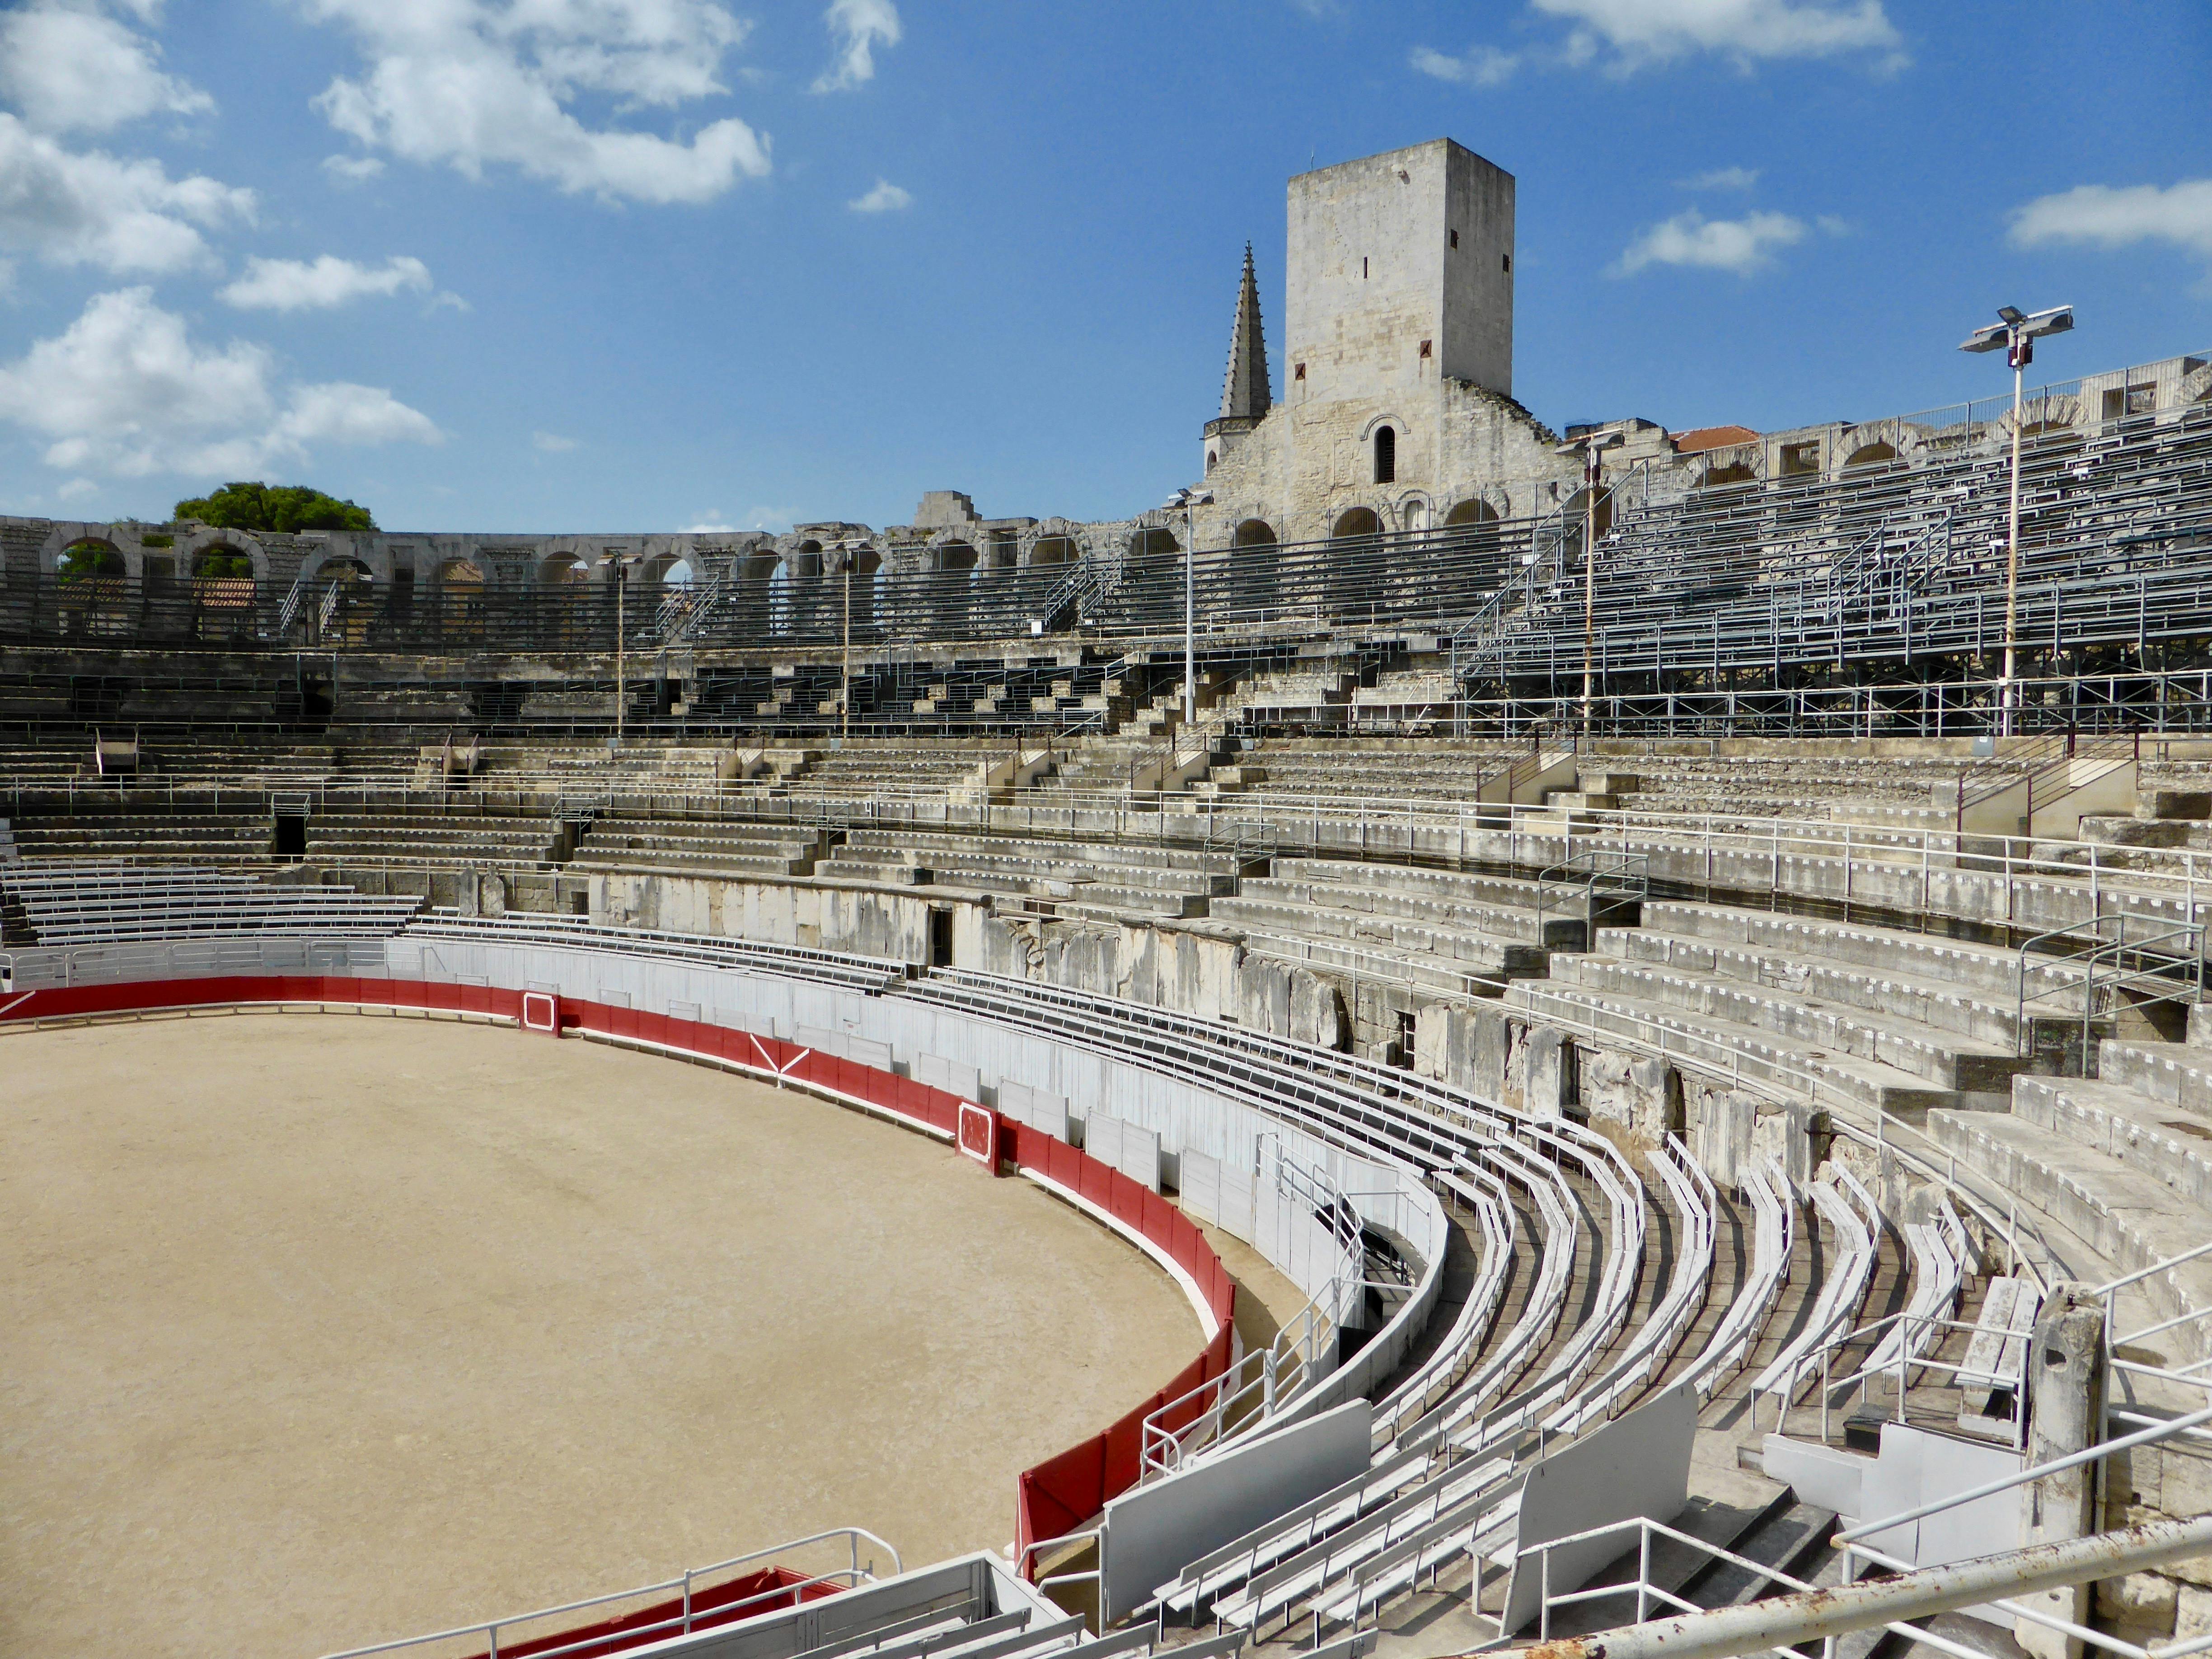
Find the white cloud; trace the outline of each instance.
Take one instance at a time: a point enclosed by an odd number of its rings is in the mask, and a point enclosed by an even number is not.
[[[562,453],[575,450],[578,447],[578,441],[541,430],[532,432],[531,443],[537,451],[547,453]]]
[[[2185,180],[2166,187],[2148,185],[2119,187],[2090,185],[2035,199],[2013,212],[2009,239],[2016,246],[2029,247],[2064,242],[2114,248],[2149,241],[2166,241],[2205,255],[2212,255],[2212,179]]]
[[[191,339],[184,319],[157,307],[143,287],[96,295],[64,334],[35,343],[21,360],[0,368],[0,417],[50,441],[42,455],[47,465],[74,472],[112,476],[173,472],[210,477],[244,476],[276,460],[302,458],[317,443],[373,444],[394,441],[440,442],[443,435],[429,418],[379,388],[337,381],[282,388],[272,386],[272,359],[264,347],[237,340],[219,349],[203,349]]]
[[[1864,52],[1878,52],[1890,66],[1903,61],[1901,40],[1887,16],[1881,0],[1530,0],[1535,10],[1573,22],[1564,49],[1570,63],[1589,62],[1607,48],[1613,54],[1607,67],[1625,71],[1701,52],[1721,55],[1747,67],[1756,60],[1831,57]]]
[[[1747,276],[1771,264],[1772,251],[1800,242],[1808,232],[1804,222],[1784,214],[1754,212],[1740,220],[1706,220],[1692,208],[1640,234],[1621,256],[1619,270],[1626,275],[1655,264],[1726,270]]]
[[[311,17],[341,25],[354,35],[368,62],[359,78],[337,77],[314,102],[334,128],[363,144],[422,164],[448,164],[474,179],[489,166],[509,165],[567,191],[657,204],[702,203],[770,170],[768,140],[735,117],[712,121],[683,141],[644,131],[588,126],[568,107],[580,96],[664,109],[727,92],[719,77],[722,57],[743,40],[748,27],[711,0],[300,0]]]
[[[1760,176],[1760,171],[1736,165],[1702,173],[1679,182],[1681,188],[1692,190],[1750,190],[1755,186]]]
[[[816,80],[811,89],[817,93],[848,89],[872,80],[875,72],[874,47],[896,46],[902,38],[902,26],[893,0],[832,0],[825,13],[825,21],[836,44],[837,57],[832,66]]]
[[[325,254],[311,264],[298,260],[248,258],[246,272],[220,290],[218,297],[234,307],[291,311],[331,308],[362,296],[391,296],[403,290],[428,291],[433,284],[427,266],[418,258],[395,255],[379,269]]]
[[[1411,55],[1411,65],[1417,71],[1442,81],[1480,88],[1495,87],[1508,81],[1520,65],[1520,57],[1485,46],[1476,46],[1457,58],[1424,46],[1416,46]]]
[[[848,203],[850,210],[864,214],[874,214],[905,209],[911,204],[912,196],[908,191],[879,177],[874,185],[861,196]]]
[[[334,177],[348,182],[361,182],[381,174],[386,165],[378,157],[332,155],[325,158],[321,167]]]
[[[65,501],[79,500],[98,493],[100,486],[89,478],[78,477],[67,480],[55,491],[58,498]]]
[[[0,100],[15,106],[27,125],[40,131],[106,131],[157,112],[196,116],[215,107],[209,94],[159,70],[159,46],[88,3],[70,3],[68,0],[33,0],[32,3],[0,14]],[[150,21],[150,8],[139,10]]]
[[[1528,0],[1531,10],[1570,25],[1565,36],[1515,52],[1479,44],[1456,58],[1421,46],[1412,52],[1412,68],[1438,80],[1479,88],[1500,86],[1522,67],[1582,68],[1595,65],[1616,75],[1703,53],[1723,57],[1747,71],[1761,61],[1874,53],[1881,69],[1895,69],[1907,61],[1900,37],[1887,16],[1881,0]],[[1705,187],[1749,187],[1723,181],[1745,169],[1729,168]]]
[[[70,151],[28,129],[15,116],[0,112],[0,246],[21,249],[54,264],[93,264],[113,272],[169,272],[207,264],[212,258],[199,231],[253,216],[254,194],[198,174],[173,181],[158,161]]]
[[[676,533],[688,534],[735,533],[736,526],[722,522],[720,510],[717,508],[710,508],[702,515],[702,521],[681,527]]]

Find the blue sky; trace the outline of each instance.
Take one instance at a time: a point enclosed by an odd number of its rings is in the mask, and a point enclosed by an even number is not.
[[[162,518],[174,500],[234,477],[311,483],[368,504],[386,527],[512,530],[781,529],[797,519],[902,523],[926,488],[966,489],[986,514],[1127,515],[1187,482],[1219,388],[1243,243],[1255,243],[1271,342],[1280,325],[1285,178],[1308,167],[1450,135],[1518,177],[1516,392],[1551,424],[1638,413],[1679,428],[1734,420],[1760,428],[1902,411],[2003,389],[2002,364],[1953,349],[1998,303],[2076,305],[2078,331],[2045,344],[2037,370],[2051,379],[2212,347],[2212,9],[2196,0],[1918,5],[1899,0],[1528,0],[1461,6],[1331,0],[1054,5],[882,0],[19,0],[0,16],[0,512]]]

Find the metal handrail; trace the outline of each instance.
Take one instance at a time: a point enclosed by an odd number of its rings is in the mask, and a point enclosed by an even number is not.
[[[698,1579],[815,1544],[842,1538],[852,1550],[851,1565],[707,1610],[697,1617],[724,1624],[733,1610],[781,1598],[803,1599],[805,1592],[842,1578],[848,1586],[876,1580],[876,1573],[859,1565],[858,1553],[862,1540],[890,1555],[895,1574],[903,1571],[896,1549],[864,1528],[836,1528],[705,1566],[688,1569],[678,1577],[654,1583],[419,1636],[346,1650],[325,1656],[325,1659],[355,1659],[474,1636],[486,1637],[491,1659],[497,1659],[499,1632],[512,1626],[642,1597],[680,1590],[683,1604],[679,1613],[624,1633],[625,1639],[638,1639],[654,1633],[688,1633],[695,1627],[694,1585]],[[605,1633],[585,1636],[557,1648],[539,1650],[538,1659],[558,1659],[559,1655],[606,1644]]]

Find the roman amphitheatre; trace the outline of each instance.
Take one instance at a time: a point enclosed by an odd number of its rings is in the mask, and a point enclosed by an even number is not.
[[[1224,390],[1174,500],[1116,521],[988,514],[947,488],[897,526],[825,520],[775,536],[306,532],[0,519],[0,1170],[7,1235],[5,1644],[19,1650],[1020,1659],[1317,1655],[1896,1653],[2182,1659],[2212,1644],[2212,1030],[2203,971],[2212,902],[2212,354],[2186,352],[1949,408],[1783,429],[1542,423],[1512,380],[1512,177],[1443,140],[1291,179],[1279,312],[1250,255],[1235,280]],[[2057,313],[1991,325],[2019,360]]]

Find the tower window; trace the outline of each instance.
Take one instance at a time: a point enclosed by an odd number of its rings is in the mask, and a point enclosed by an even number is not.
[[[1374,481],[1378,483],[1395,483],[1395,433],[1393,428],[1386,425],[1378,428],[1374,437]]]
[[[1432,356],[1432,341],[1428,339],[1424,339],[1419,343],[1418,355],[1420,359],[1430,359]]]
[[[1449,246],[1453,249],[1457,249],[1460,242],[1459,234],[1456,229],[1451,229],[1449,233]]]
[[[1213,470],[1218,461],[1218,454],[1215,451],[1209,449],[1206,454],[1206,466],[1208,474]]]
[[[1306,378],[1306,365],[1303,362],[1299,362],[1294,365],[1293,379],[1297,381],[1304,381]]]
[[[1503,255],[1503,264],[1502,268],[1504,272],[1510,273],[1512,267],[1511,254],[1509,252]]]
[[[1366,279],[1369,275],[1369,262],[1367,257],[1363,257],[1362,266],[1363,279]]]

